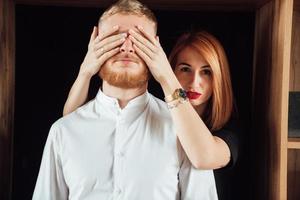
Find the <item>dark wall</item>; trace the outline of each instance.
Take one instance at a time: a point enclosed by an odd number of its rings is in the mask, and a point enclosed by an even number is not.
[[[13,190],[13,199],[31,199],[40,164],[43,149],[51,124],[62,116],[62,109],[70,88],[75,79],[82,61],[87,50],[87,46],[92,29],[103,9],[30,6],[16,5],[16,91],[14,147]],[[236,167],[230,170],[217,171],[216,176],[220,199],[252,199],[251,195],[254,182],[252,179],[250,159],[254,138],[251,138],[250,128],[251,110],[252,63],[253,51],[254,21],[254,12],[205,12],[162,11],[156,10],[156,14],[159,22],[158,32],[162,45],[168,54],[171,48],[179,34],[186,30],[201,28],[213,33],[223,44],[228,56],[231,69],[233,86],[240,117],[244,130],[241,134],[242,153]],[[149,91],[162,99],[163,95],[161,88],[155,81],[150,81]],[[96,77],[92,82],[90,93],[90,99],[96,94],[100,82]]]

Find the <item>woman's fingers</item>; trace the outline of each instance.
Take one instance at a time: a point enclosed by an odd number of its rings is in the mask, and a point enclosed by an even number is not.
[[[151,60],[151,58],[143,51],[135,44],[133,44],[133,48],[134,48],[136,53],[142,58],[142,61],[143,59],[149,68],[150,65],[149,64]]]
[[[158,44],[156,39],[157,38],[155,38],[145,31],[142,26],[137,26],[138,30],[150,41],[153,45],[158,45],[159,43]]]
[[[102,58],[110,57],[111,53],[110,51],[115,48],[119,46],[124,42],[127,35],[126,33],[117,34],[118,29],[119,31],[119,26],[114,26],[113,28],[105,32],[100,32],[96,39],[94,40],[93,47],[93,51],[96,58],[97,59],[104,57]],[[115,51],[113,51],[113,56],[115,53]]]
[[[92,34],[91,34],[89,43],[93,42],[96,38],[97,36],[97,29],[98,31],[97,27],[94,26],[93,29]]]
[[[139,41],[131,35],[129,37],[132,42],[141,50],[150,58],[153,58],[154,55],[152,51],[145,45]]]
[[[131,29],[129,31],[130,35],[131,35],[138,41],[143,44],[152,51],[155,52],[156,52],[156,48],[157,49],[155,45],[154,44],[153,45],[151,41],[147,39],[143,36],[137,32]]]
[[[120,46],[125,40],[125,38],[121,38],[121,39],[116,40],[104,46],[103,46],[97,50],[95,52],[97,58],[101,57],[100,56],[113,49]]]
[[[91,49],[93,47],[94,43],[97,38],[97,35],[98,31],[97,26],[96,28],[94,25],[93,30],[91,34],[90,39],[88,46],[88,49]]]
[[[98,42],[94,44],[94,50],[96,51],[101,48],[105,48],[106,50],[106,46],[111,44],[112,43],[116,42],[114,41],[118,41],[120,40],[124,42],[127,35],[126,33],[120,33],[122,34],[113,35],[104,39],[103,40]]]
[[[111,57],[118,53],[120,51],[120,47],[115,47],[117,48],[111,49],[112,50],[106,52],[99,57],[98,61],[100,61],[100,65],[101,65],[107,60]]]
[[[107,31],[103,32],[100,32],[97,39],[99,41],[101,41],[107,37],[113,34],[114,33],[115,33],[119,30],[119,26],[117,25],[113,27]]]

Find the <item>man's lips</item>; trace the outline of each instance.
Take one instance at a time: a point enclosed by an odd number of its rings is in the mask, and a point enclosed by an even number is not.
[[[198,98],[202,95],[200,93],[189,91],[187,91],[187,96],[188,98],[193,100]]]
[[[118,61],[126,61],[124,62],[128,61],[133,62],[133,60],[129,59],[121,59]]]
[[[116,61],[128,63],[129,62],[136,62],[134,63],[138,62],[134,59],[128,58],[120,58],[116,60]]]

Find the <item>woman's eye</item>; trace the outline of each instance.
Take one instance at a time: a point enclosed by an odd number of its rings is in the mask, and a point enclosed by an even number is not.
[[[185,72],[189,72],[190,70],[191,69],[187,67],[184,67],[180,68],[180,71]]]
[[[211,75],[211,71],[207,69],[206,69],[202,71],[202,74],[205,75],[209,75],[210,76]]]

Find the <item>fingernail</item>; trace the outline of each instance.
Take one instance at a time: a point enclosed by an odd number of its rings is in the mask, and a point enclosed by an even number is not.
[[[118,29],[118,27],[120,26],[117,25],[113,26],[113,29]]]
[[[138,29],[142,30],[144,28],[142,26],[138,25]]]
[[[123,37],[127,37],[127,33],[122,33],[121,36]]]

